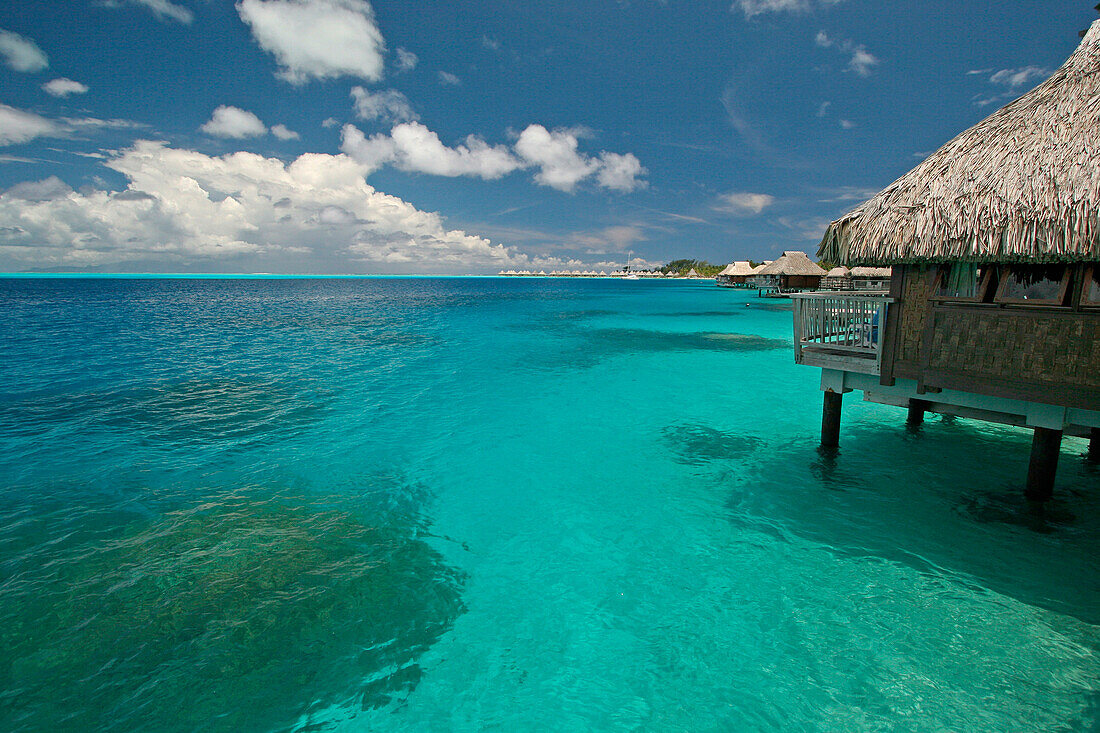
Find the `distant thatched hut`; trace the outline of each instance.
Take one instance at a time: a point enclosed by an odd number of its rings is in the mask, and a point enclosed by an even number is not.
[[[747,279],[753,274],[754,269],[749,261],[735,261],[722,270],[716,277],[718,285],[723,286],[733,286],[745,284]]]
[[[781,257],[756,271],[753,276],[758,284],[765,287],[774,286],[781,292],[787,292],[816,289],[827,272],[808,258],[806,252],[796,251],[785,251]]]
[[[893,268],[889,302],[855,301],[836,307],[804,297],[795,308],[800,362],[825,366],[826,414],[832,399],[838,427],[840,393],[863,388],[868,399],[911,407],[911,419],[918,420],[926,409],[1036,428],[1027,491],[1035,500],[1049,497],[1062,431],[1092,436],[1091,452],[1100,453],[1100,185],[1100,21],[1096,21],[1069,60],[1044,83],[948,142],[915,168],[828,227],[818,253],[824,259],[849,265],[874,265]],[[828,427],[823,436],[835,442],[835,431]],[[819,327],[818,316],[834,322]],[[859,362],[869,354],[877,363]]]

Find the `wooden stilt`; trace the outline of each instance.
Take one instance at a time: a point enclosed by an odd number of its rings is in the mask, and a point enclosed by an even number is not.
[[[842,393],[830,391],[825,391],[824,395],[821,438],[821,446],[825,448],[836,448],[839,444],[839,434],[841,417]]]
[[[1087,460],[1091,462],[1100,462],[1100,429],[1096,428],[1090,428],[1090,438],[1087,455]]]
[[[1028,472],[1027,485],[1025,493],[1028,500],[1042,502],[1049,500],[1052,496],[1062,436],[1062,431],[1044,428],[1035,428]]]
[[[916,426],[923,423],[927,404],[924,400],[910,399],[908,405],[907,425]]]

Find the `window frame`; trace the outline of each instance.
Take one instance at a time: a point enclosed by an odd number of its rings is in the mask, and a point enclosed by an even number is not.
[[[1001,268],[999,283],[993,301],[998,304],[1013,305],[1028,305],[1052,307],[1063,306],[1065,300],[1072,274],[1071,268],[1067,265],[1062,265],[1062,275],[1058,295],[1047,299],[1014,298],[1005,296],[1004,291],[1007,287],[1012,269],[1010,265]]]
[[[1090,309],[1100,309],[1100,300],[1090,300],[1088,294],[1090,285],[1096,277],[1098,285],[1100,285],[1100,265],[1088,265],[1083,270],[1082,275],[1083,279],[1080,296],[1078,303],[1079,307]]]
[[[996,267],[988,265],[978,265],[985,268],[978,283],[974,296],[969,297],[961,296],[940,295],[938,292],[943,281],[953,263],[946,263],[938,267],[932,287],[931,299],[937,302],[954,303],[982,303],[994,271]]]

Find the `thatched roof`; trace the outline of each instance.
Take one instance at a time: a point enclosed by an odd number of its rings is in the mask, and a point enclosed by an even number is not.
[[[735,261],[729,265],[719,273],[719,275],[728,276],[747,276],[753,274],[753,269],[751,265],[748,261]]]
[[[698,277],[700,276],[698,272],[693,268],[691,268],[687,274],[687,277]]]
[[[759,269],[752,274],[757,275],[820,276],[826,276],[826,271],[810,260],[806,253],[799,251],[785,251],[781,257]]]
[[[966,261],[970,262],[1023,261],[1043,262],[1100,260],[1100,81],[1100,21],[1095,21],[1073,55],[1047,81],[948,142],[926,160],[865,203],[831,224],[825,234],[817,255],[822,259],[849,264],[884,264],[914,262]]]
[[[852,277],[875,278],[888,278],[892,277],[892,268],[888,267],[876,267],[858,266],[851,268],[849,275]]]
[[[849,276],[850,272],[847,267],[837,266],[828,271],[826,276],[830,278],[844,278]]]

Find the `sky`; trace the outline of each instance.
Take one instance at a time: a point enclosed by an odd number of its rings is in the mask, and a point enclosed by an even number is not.
[[[0,4],[0,272],[245,272],[357,274],[484,274],[506,269],[603,269],[654,266],[674,259],[763,260],[792,249],[814,253],[827,224],[883,188],[955,135],[1041,82],[1063,63],[1096,13],[1092,2],[1040,0],[889,2],[866,0],[451,0],[54,0]]]

